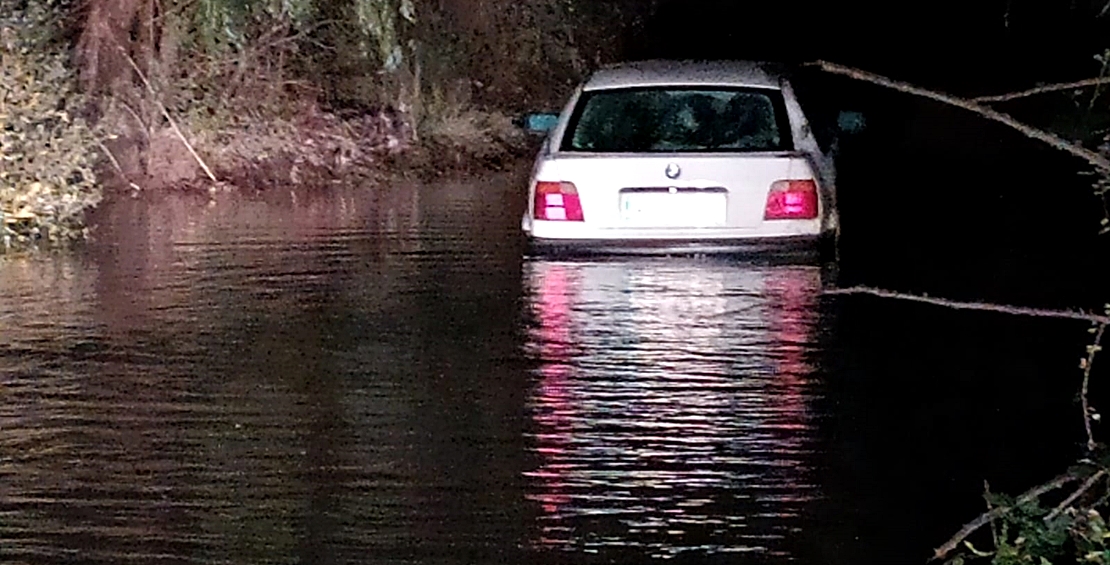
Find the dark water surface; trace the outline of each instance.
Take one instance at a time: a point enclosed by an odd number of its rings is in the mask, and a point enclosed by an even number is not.
[[[658,558],[691,563],[921,563],[935,546],[981,509],[982,480],[1000,492],[1020,490],[1055,473],[1077,450],[1076,367],[1086,336],[1082,324],[950,311],[862,298],[821,297],[834,273],[816,267],[759,265],[727,260],[661,259],[559,262],[521,260],[519,177],[507,176],[425,186],[394,186],[354,193],[218,198],[213,206],[187,195],[115,203],[103,209],[97,243],[73,254],[0,258],[0,562],[25,564],[640,563]]]

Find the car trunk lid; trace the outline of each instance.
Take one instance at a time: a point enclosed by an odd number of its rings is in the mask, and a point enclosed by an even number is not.
[[[762,223],[768,194],[773,183],[780,180],[813,178],[812,169],[804,156],[793,152],[766,152],[760,153],[699,154],[602,155],[560,156],[547,163],[541,174],[546,179],[573,183],[577,188],[586,222],[594,227],[615,228],[756,228]]]

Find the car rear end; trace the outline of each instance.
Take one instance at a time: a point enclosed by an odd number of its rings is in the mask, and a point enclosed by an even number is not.
[[[522,226],[536,252],[664,253],[816,252],[829,233],[829,203],[818,177],[813,155],[796,148],[797,120],[792,118],[792,102],[778,85],[668,81],[666,75],[644,84],[623,84],[618,80],[586,87],[574,97],[537,160],[530,185],[529,204]]]

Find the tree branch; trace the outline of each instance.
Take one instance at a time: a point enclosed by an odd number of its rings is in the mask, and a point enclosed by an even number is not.
[[[1088,397],[1088,391],[1091,372],[1095,358],[1101,347],[1101,342],[1107,326],[1106,322],[1103,322],[1098,325],[1093,344],[1087,348],[1087,357],[1082,359],[1081,366],[1083,373],[1083,378],[1081,388],[1081,402],[1083,413],[1085,430],[1087,435],[1087,447],[1089,451],[1094,451],[1096,447],[1096,443],[1093,435],[1091,421],[1091,412]]]
[[[141,187],[130,180],[122,168],[118,160],[106,145],[100,140],[96,138],[95,142],[98,147],[102,150],[116,171],[120,179],[127,183],[129,187],[135,190],[141,190]]]
[[[995,304],[982,302],[965,302],[919,295],[901,293],[887,290],[858,286],[848,288],[827,290],[822,293],[828,295],[868,294],[879,297],[917,302],[955,309],[986,311],[1013,315],[1088,321],[1101,324],[1110,324],[1110,316],[1093,314],[1080,311],[1044,309]]]
[[[926,89],[861,70],[824,61],[816,61],[805,65],[817,67],[825,72],[846,76],[858,80],[882,86],[905,93],[922,97],[972,112],[982,117],[1005,125],[1032,139],[1037,140],[1077,157],[1104,172],[1110,172],[1110,159],[1054,134],[1025,124],[1005,114],[973,101]]]
[[[1044,519],[1044,523],[1049,523],[1071,505],[1081,496],[1088,491],[1100,480],[1107,475],[1107,469],[1101,469],[1087,479],[1081,486],[1053,509]]]
[[[1073,82],[1049,84],[1021,91],[999,95],[983,96],[973,98],[969,101],[976,103],[983,103],[1004,102],[1033,96],[1046,93],[1083,88],[1105,84],[1110,84],[1110,77],[1098,77]]]
[[[193,158],[203,170],[209,179],[213,182],[218,182],[217,178],[209,167],[196,151],[192,145],[187,139],[182,132],[164,104],[159,100],[156,92],[151,84],[130,55],[124,48],[117,43],[116,46],[119,50],[127,59],[131,67],[136,73],[145,86],[152,98],[152,101],[156,104],[176,135]]]
[[[984,479],[984,498],[986,502],[988,513],[994,510],[994,506],[991,502],[991,493],[988,481]],[[989,522],[991,529],[992,540],[995,548],[999,547],[999,538],[996,526],[994,520],[990,520]]]
[[[1001,517],[1010,511],[1012,507],[1008,506],[997,506],[963,526],[951,539],[934,550],[934,555],[929,561],[942,560],[958,547],[960,543],[981,527]],[[1074,471],[1060,475],[1048,482],[1033,488],[1020,495],[1015,502],[1015,507],[1032,501],[1047,493],[1060,488],[1065,485],[1080,478]]]

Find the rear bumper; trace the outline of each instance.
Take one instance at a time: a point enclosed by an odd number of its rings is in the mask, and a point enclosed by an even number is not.
[[[555,239],[528,237],[528,253],[533,256],[632,255],[732,255],[758,258],[821,261],[831,257],[834,250],[834,236],[829,234],[816,235],[730,239],[706,239],[690,240],[668,239]]]

